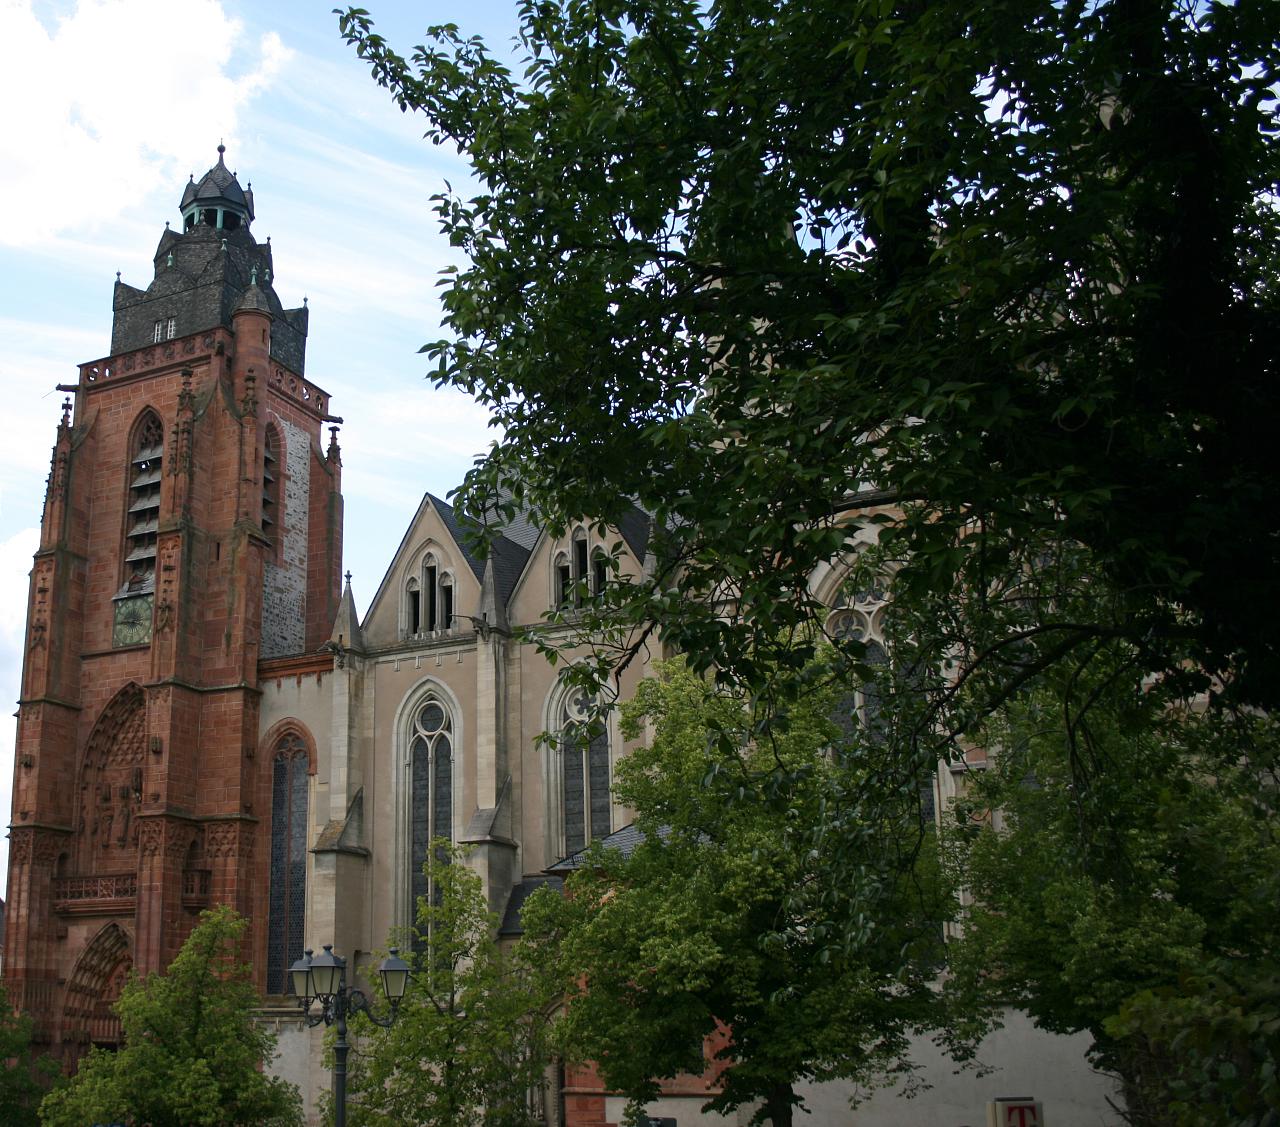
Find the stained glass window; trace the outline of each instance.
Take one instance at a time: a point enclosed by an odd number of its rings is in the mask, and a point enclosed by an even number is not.
[[[271,816],[270,901],[268,927],[267,994],[286,993],[288,968],[303,954],[305,912],[308,809],[308,758],[305,742],[295,732],[282,737],[274,754]]]
[[[452,718],[444,702],[430,695],[418,707],[413,720],[410,742],[411,805],[410,826],[410,889],[415,913],[419,899],[433,894],[423,869],[427,859],[431,840],[437,837],[452,841],[452,752],[453,730]]]

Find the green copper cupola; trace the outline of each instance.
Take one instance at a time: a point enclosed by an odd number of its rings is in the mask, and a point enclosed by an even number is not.
[[[190,231],[199,225],[226,231],[234,231],[243,226],[246,230],[254,217],[252,188],[242,190],[234,173],[226,168],[224,162],[225,147],[221,142],[217,148],[218,162],[197,182],[191,177],[184,191],[180,206],[185,231]]]

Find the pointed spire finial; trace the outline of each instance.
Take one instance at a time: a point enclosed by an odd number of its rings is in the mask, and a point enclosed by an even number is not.
[[[72,408],[72,401],[69,396],[64,399],[62,407],[62,417],[61,424],[64,428],[69,425]]]
[[[347,587],[350,588],[352,577],[352,572],[348,569],[345,573],[345,582]]]
[[[121,271],[117,270],[116,273],[116,278],[117,284],[121,279]]]
[[[217,151],[219,155],[219,163],[223,162],[222,161],[222,157],[225,152],[225,146],[221,138],[219,144],[217,147]]]
[[[251,270],[250,284],[256,286],[257,284],[257,267],[258,266],[254,265]]]
[[[169,220],[165,220],[165,229],[168,230],[170,226],[170,224]]]
[[[304,296],[303,302],[304,308],[307,307],[309,298],[305,295]]]
[[[174,257],[171,251],[170,251],[167,256],[166,265],[171,268],[174,264]]]

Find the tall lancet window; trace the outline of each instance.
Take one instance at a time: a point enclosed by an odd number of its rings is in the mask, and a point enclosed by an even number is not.
[[[288,968],[303,954],[306,893],[309,759],[305,742],[295,731],[282,736],[274,748],[271,818],[271,842],[267,969],[267,994],[286,993]]]
[[[452,762],[454,723],[445,701],[433,693],[424,698],[413,715],[410,737],[411,812],[410,817],[410,888],[414,919],[419,898],[434,894],[423,871],[432,839],[438,837],[453,841],[452,810]]]
[[[579,690],[570,690],[562,704],[557,745],[560,760],[561,806],[564,855],[569,855],[584,848],[589,841],[607,836],[611,829],[609,741],[607,725],[598,716],[592,716],[592,700]]]

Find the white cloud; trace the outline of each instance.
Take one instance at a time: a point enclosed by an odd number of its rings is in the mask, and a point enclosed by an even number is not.
[[[27,527],[0,543],[0,685],[12,690],[16,698],[22,662],[29,574],[33,555],[39,543],[39,529]],[[0,811],[7,813],[11,808],[12,786],[16,733],[16,724],[7,701],[0,701],[0,765]],[[8,841],[0,834],[0,874],[7,874]]]
[[[38,517],[43,494],[42,487],[56,433],[62,396],[53,390],[57,383],[72,384],[79,378],[75,362],[93,358],[103,349],[100,334],[59,326],[0,317],[0,337],[6,344],[0,355],[0,386],[5,394],[4,440],[0,442],[0,527],[10,531],[14,518],[25,521]]]
[[[193,141],[205,145],[210,137],[234,138],[241,106],[271,82],[290,54],[276,33],[263,34],[247,66],[236,53],[244,33],[240,22],[227,16],[218,0],[79,0],[73,12],[49,30],[35,17],[31,0],[0,0],[0,103],[13,109],[0,133],[0,212],[23,219],[0,226],[0,242],[29,246],[68,230],[106,231],[125,209],[156,190],[171,191],[195,160],[203,169],[209,157],[192,151]]]

